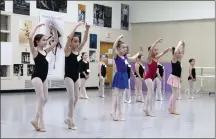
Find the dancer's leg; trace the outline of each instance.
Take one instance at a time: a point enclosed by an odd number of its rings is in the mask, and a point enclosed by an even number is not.
[[[43,122],[44,124],[43,117],[43,108],[45,104],[44,94],[43,89],[43,83],[41,79],[37,77],[36,77],[32,79],[32,83],[34,87],[36,93],[37,99],[36,115],[35,119],[32,121],[31,122],[31,123],[34,127],[36,130],[41,131],[45,131],[45,127],[44,129],[43,125],[44,127]],[[39,127],[38,123],[40,119],[40,125]]]
[[[115,87],[112,91],[112,110],[111,115],[113,119],[113,120],[117,120],[117,103],[118,95],[117,95],[118,93],[118,89],[116,88]]]
[[[119,120],[122,121],[124,120],[123,111],[122,112],[123,108],[122,102],[123,98],[123,93],[125,89],[116,89],[118,90],[117,97],[118,95],[117,100],[117,106],[119,114],[118,117]]]
[[[193,95],[194,81],[193,80],[189,80],[189,88],[188,92],[190,100],[191,98],[192,100],[194,96]]]
[[[171,95],[168,109],[172,115],[173,114],[179,115],[180,114],[176,112],[176,99],[178,95],[178,88],[174,87],[172,87],[172,95]]]
[[[156,89],[156,95],[157,97],[158,95],[157,100],[162,100],[162,83],[160,79],[158,78],[155,79],[157,88]]]
[[[144,112],[145,112],[147,116],[155,116],[152,114],[152,110],[153,96],[154,92],[153,87],[153,83],[152,79],[146,79],[145,81],[147,88],[147,94],[144,107]]]
[[[66,77],[65,79],[66,87],[68,95],[68,100],[69,98],[68,103],[68,117],[65,121],[66,124],[68,124],[68,128],[71,129],[75,129],[73,130],[77,129],[75,125],[73,120],[74,116],[74,111],[75,105],[74,107],[75,101],[75,94],[74,85],[75,87],[74,81],[70,78]]]

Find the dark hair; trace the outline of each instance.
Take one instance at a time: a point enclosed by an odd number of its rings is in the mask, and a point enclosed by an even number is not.
[[[82,52],[81,55],[81,59],[83,59],[83,57],[86,53],[87,52]]]
[[[141,59],[142,55],[141,54],[136,58]]]
[[[37,34],[34,38],[33,43],[34,43],[34,47],[38,47],[37,46],[38,41],[42,40],[40,39],[45,35],[41,34]]]
[[[172,53],[174,56],[175,51],[175,47],[172,47]]]
[[[148,51],[150,51],[151,47],[150,45],[148,48]]]
[[[190,60],[189,58],[189,63],[190,63],[196,59],[192,58]]]

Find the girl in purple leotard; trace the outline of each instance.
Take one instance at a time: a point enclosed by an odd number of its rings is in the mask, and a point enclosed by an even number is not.
[[[134,60],[138,57],[140,53],[139,52],[135,55],[132,57],[130,57],[124,56],[127,50],[127,47],[125,43],[119,40],[124,37],[121,34],[116,40],[113,46],[114,60],[114,64],[112,64],[116,67],[114,67],[115,73],[112,84],[113,91],[112,92],[112,104],[113,110],[111,113],[112,118],[116,121],[119,120],[121,121],[125,119],[124,118],[122,111],[122,105],[123,93],[125,89],[129,89],[128,76],[127,72],[127,68],[128,60]],[[117,113],[117,108],[118,110],[118,116]]]

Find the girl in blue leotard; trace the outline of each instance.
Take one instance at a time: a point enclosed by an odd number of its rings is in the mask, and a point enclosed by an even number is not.
[[[125,119],[124,118],[122,111],[122,105],[123,93],[125,89],[129,89],[128,76],[127,72],[127,68],[128,60],[134,60],[138,57],[140,53],[139,52],[135,55],[131,57],[124,56],[127,50],[127,47],[125,43],[119,40],[124,37],[121,34],[116,40],[113,46],[114,62],[114,66],[115,73],[112,84],[113,91],[112,92],[112,104],[113,110],[111,113],[112,118],[116,121],[119,120],[121,121]],[[118,115],[117,112],[117,108],[118,110]]]

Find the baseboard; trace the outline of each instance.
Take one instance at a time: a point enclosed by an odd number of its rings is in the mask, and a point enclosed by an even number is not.
[[[0,90],[0,93],[20,93],[29,92],[33,92],[36,90],[32,89],[20,89],[16,90]],[[52,91],[66,91],[66,88],[50,88],[47,90]],[[87,90],[93,90],[98,89],[98,87],[86,87]]]

